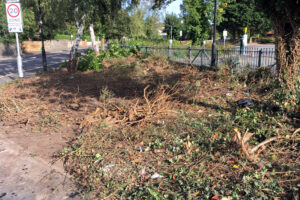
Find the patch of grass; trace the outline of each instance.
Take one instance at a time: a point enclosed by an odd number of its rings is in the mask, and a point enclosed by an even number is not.
[[[54,36],[54,40],[71,40],[71,36],[70,35],[66,35],[58,34]],[[75,35],[73,35],[73,40],[75,37]]]

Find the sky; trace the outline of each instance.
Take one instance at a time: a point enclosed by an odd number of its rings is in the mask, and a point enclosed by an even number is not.
[[[172,13],[172,12],[178,15],[181,13],[180,9],[180,5],[181,5],[183,0],[176,0],[169,5],[168,6],[166,9],[167,14],[168,13]]]

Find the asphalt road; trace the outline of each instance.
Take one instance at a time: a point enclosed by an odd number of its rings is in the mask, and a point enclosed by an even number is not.
[[[17,63],[17,62],[16,58],[10,58],[12,57],[8,58],[0,58],[0,84],[5,83],[18,78]],[[25,54],[21,57],[23,57],[23,67],[24,77],[34,76],[37,72],[41,72],[42,70],[42,55],[40,54]],[[48,69],[59,67],[59,65],[63,63],[66,59],[67,61],[69,56],[69,51],[62,51],[60,52],[47,52],[47,57]],[[79,50],[82,51],[84,50]]]

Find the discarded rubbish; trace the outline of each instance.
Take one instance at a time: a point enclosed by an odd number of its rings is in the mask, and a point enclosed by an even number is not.
[[[244,98],[246,99],[241,99],[237,101],[237,103],[240,108],[244,108],[249,106],[253,104],[254,103],[252,99]]]
[[[164,177],[160,175],[161,174],[155,173],[151,176],[151,179],[155,179],[162,178]]]
[[[93,163],[96,164],[102,160],[104,159],[102,158],[101,158],[97,160]]]
[[[139,175],[142,176],[146,174],[146,168],[142,168],[139,172]]]
[[[249,96],[250,96],[250,93],[249,92],[245,92],[246,95]]]
[[[139,152],[143,152],[143,148],[142,147],[138,147],[137,149]]]
[[[110,170],[116,166],[115,164],[111,164],[109,165],[108,165],[102,168],[102,171],[106,173],[110,171],[112,171]]]
[[[158,120],[157,123],[159,125],[164,125],[166,123],[164,121]]]
[[[232,94],[230,93],[226,93],[227,98],[228,97],[232,96]]]
[[[148,146],[147,148],[144,148],[140,146],[137,148],[137,151],[141,152],[145,152],[149,151],[149,150]]]

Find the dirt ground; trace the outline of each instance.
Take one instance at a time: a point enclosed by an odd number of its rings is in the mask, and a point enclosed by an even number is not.
[[[180,108],[184,105],[174,101],[172,105],[166,105],[166,99],[170,97],[166,92],[164,99],[158,98],[159,103],[151,102],[155,108],[150,111],[146,105],[138,102],[144,100],[146,94],[154,98],[155,94],[150,92],[147,94],[146,87],[151,91],[153,86],[149,85],[161,82],[161,90],[165,89],[163,84],[167,83],[184,91],[189,87],[189,80],[185,81],[189,73],[195,74],[196,71],[187,68],[182,71],[182,67],[178,65],[178,70],[163,68],[169,65],[163,61],[150,60],[142,63],[143,67],[139,68],[140,63],[136,63],[132,74],[130,65],[135,62],[135,58],[129,58],[119,61],[111,61],[105,64],[108,68],[115,65],[122,65],[127,67],[100,73],[94,72],[79,73],[71,77],[64,69],[56,72],[51,72],[4,85],[1,91],[1,112],[2,116],[0,124],[0,171],[0,199],[6,200],[11,199],[80,199],[78,190],[65,172],[61,158],[57,159],[54,155],[62,152],[67,143],[78,136],[92,125],[99,122],[98,115],[104,121],[113,125],[133,125],[137,123],[157,120],[165,114],[164,108]],[[200,109],[190,106],[183,109],[196,112]],[[192,96],[181,96],[187,101],[192,101]],[[158,115],[155,119],[146,117],[144,113],[148,115]],[[177,81],[182,81],[186,83],[176,87]],[[113,108],[106,100],[113,101]],[[203,77],[208,80],[205,84],[210,84],[209,77]],[[203,114],[208,110],[203,106]],[[133,113],[131,107],[137,107]],[[217,94],[222,90],[216,89]],[[171,116],[170,112],[166,113]]]
[[[88,172],[86,165],[101,165],[104,171],[113,165],[109,165],[103,161],[119,163],[123,167],[128,163],[128,169],[135,169],[138,175],[141,166],[148,164],[150,169],[163,166],[169,174],[175,173],[172,179],[176,183],[176,173],[170,167],[175,165],[160,161],[177,154],[178,160],[184,156],[175,149],[173,153],[168,148],[168,140],[173,145],[172,134],[166,135],[155,135],[155,130],[166,128],[176,128],[172,120],[183,123],[178,114],[182,111],[196,118],[209,118],[211,113],[222,112],[226,116],[237,111],[236,101],[243,98],[249,98],[261,100],[258,93],[251,92],[246,84],[234,83],[228,80],[229,76],[224,78],[218,78],[219,73],[227,75],[227,70],[217,72],[174,64],[162,59],[152,58],[138,59],[132,57],[119,60],[104,62],[106,68],[100,72],[79,72],[71,76],[67,73],[65,69],[61,69],[4,85],[0,89],[0,199],[73,199],[88,198],[88,196],[80,196],[81,190],[71,180],[65,169],[72,173],[78,173],[76,182],[88,188],[88,177],[98,187],[103,177],[95,177]],[[198,156],[199,149],[196,144],[191,144],[186,134],[190,134],[194,137],[193,128],[187,126],[178,137],[182,140],[180,148],[185,152],[190,148],[194,148],[193,152]],[[233,132],[219,133],[213,132],[206,142],[210,141],[207,145],[214,144],[216,139],[227,138],[223,142],[230,145],[228,155],[236,148],[232,141]],[[146,156],[141,156],[145,144],[154,149]],[[157,138],[166,143],[166,149],[161,150],[160,143],[155,143]],[[217,163],[221,149],[226,151],[218,146],[218,150],[213,156]],[[244,169],[236,170],[236,179],[240,179]],[[97,192],[101,193],[107,187],[101,185]],[[223,163],[218,163],[219,168],[223,170]],[[238,156],[235,155],[233,161],[238,162]],[[159,154],[163,154],[162,159],[157,160]],[[147,129],[153,127],[154,133]],[[86,139],[84,143],[80,143],[82,138]],[[93,171],[99,175],[98,168]],[[229,167],[228,174],[233,174]],[[135,173],[125,173],[133,176]],[[182,167],[186,165],[182,160]],[[133,182],[133,178],[127,181]]]

